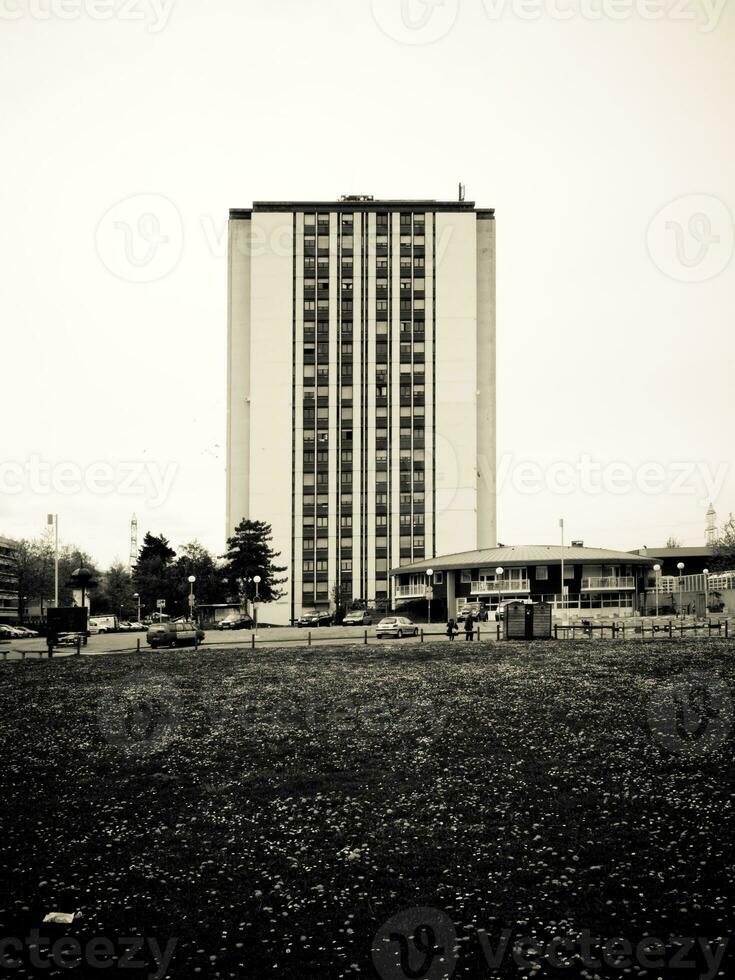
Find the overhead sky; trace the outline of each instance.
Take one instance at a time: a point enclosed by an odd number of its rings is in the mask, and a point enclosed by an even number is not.
[[[0,535],[29,536],[42,532],[48,512],[59,513],[61,540],[81,545],[103,565],[128,553],[130,516],[179,545],[194,538],[221,553],[225,531],[226,228],[228,209],[270,199],[329,199],[344,194],[455,199],[459,180],[477,205],[497,209],[499,536],[504,543],[557,542],[562,515],[568,536],[615,549],[657,545],[673,534],[687,544],[703,544],[705,511],[711,498],[722,521],[735,506],[733,443],[735,136],[735,6],[716,0],[216,0],[0,0],[0,65],[4,153],[0,200],[2,445],[0,451]]]

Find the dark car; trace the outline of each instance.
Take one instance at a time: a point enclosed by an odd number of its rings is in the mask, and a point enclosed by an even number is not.
[[[475,622],[480,622],[487,621],[489,617],[488,609],[484,604],[477,602],[471,602],[463,605],[460,609],[457,615],[457,622],[463,622],[470,613]]]
[[[253,621],[248,615],[229,615],[218,623],[216,628],[219,630],[229,630],[252,629],[253,625]]]
[[[163,623],[150,625],[147,635],[147,641],[151,648],[168,647],[174,648],[179,646],[192,645],[205,639],[205,633],[194,622],[181,620],[181,621]]]
[[[357,626],[372,625],[373,621],[373,618],[370,612],[366,610],[354,610],[347,612],[342,622],[342,626]]]
[[[332,625],[332,615],[327,611],[312,611],[314,612],[305,613],[298,619],[297,624],[299,628],[328,626]]]

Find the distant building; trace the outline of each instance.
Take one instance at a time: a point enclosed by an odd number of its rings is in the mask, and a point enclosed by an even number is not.
[[[0,536],[0,622],[11,623],[18,621],[18,606],[19,602],[18,585],[17,552],[17,543],[10,539]]]
[[[496,543],[495,458],[495,212],[466,201],[382,200],[359,196],[329,201],[256,202],[250,209],[229,212],[227,530],[229,536],[244,517],[272,524],[273,546],[287,570],[283,598],[268,607],[270,621],[284,624],[309,608],[329,609],[336,587],[341,598],[385,603],[389,593],[389,569],[453,548],[493,547]]]
[[[505,546],[437,557],[394,569],[392,573],[394,606],[424,599],[430,581],[433,586],[433,600],[435,613],[454,617],[463,603],[479,601],[493,611],[500,602],[515,599],[549,602],[558,608],[562,607],[562,559],[566,598],[563,607],[581,614],[593,611],[623,615],[631,614],[640,609],[641,599],[648,585],[654,559],[625,552],[576,546],[531,545],[527,546]],[[427,569],[434,571],[432,576],[427,575]]]

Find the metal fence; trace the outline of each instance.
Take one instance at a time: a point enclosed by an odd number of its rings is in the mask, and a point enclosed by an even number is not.
[[[730,620],[726,619],[687,622],[671,619],[652,623],[623,621],[606,624],[583,622],[571,624],[553,624],[553,640],[626,639],[672,639],[685,637],[704,638],[714,636],[730,638]],[[325,636],[308,631],[305,637],[281,638],[269,638],[267,630],[244,638],[242,644],[223,644],[214,639],[194,644],[194,649],[249,649],[253,651],[268,646],[294,648],[303,648],[352,645],[382,645],[386,642],[404,643],[409,640],[420,645],[429,642],[450,641],[445,629],[420,628],[417,636],[386,641],[365,629],[360,636],[347,637],[335,635]],[[81,642],[75,647],[57,648],[52,655],[64,657],[78,655],[102,656],[146,652],[151,649],[138,637],[134,646],[129,645],[113,650],[87,650]],[[499,642],[505,639],[503,623],[480,624],[468,634],[462,629],[454,635],[452,642]],[[0,657],[3,662],[49,658],[49,651],[42,649],[14,649],[7,644],[0,644]],[[173,649],[192,649],[181,646]]]

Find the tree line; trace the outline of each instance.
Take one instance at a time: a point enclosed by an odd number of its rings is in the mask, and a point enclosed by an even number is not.
[[[217,557],[196,540],[181,546],[177,553],[164,534],[146,534],[132,570],[119,561],[102,571],[90,554],[70,544],[59,550],[59,602],[61,606],[72,606],[73,600],[70,577],[77,568],[86,567],[91,571],[97,584],[90,593],[92,615],[113,614],[123,619],[136,619],[138,612],[138,594],[142,616],[156,612],[158,600],[164,600],[167,615],[183,616],[189,612],[190,575],[196,578],[193,588],[196,605],[253,601],[257,587],[252,579],[259,575],[258,596],[260,602],[270,602],[282,596],[280,586],[286,581],[278,576],[286,569],[276,564],[279,554],[273,551],[271,526],[264,522],[243,520],[228,540],[225,554]],[[29,605],[42,603],[44,608],[52,604],[54,593],[54,546],[49,535],[36,539],[19,541],[17,549],[17,573],[20,619],[26,619]]]

